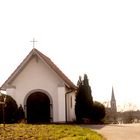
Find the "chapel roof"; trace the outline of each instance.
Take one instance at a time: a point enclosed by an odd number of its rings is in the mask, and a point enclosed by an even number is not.
[[[16,69],[5,82],[1,87],[1,90],[6,90],[6,88],[16,77],[24,68],[28,62],[32,57],[32,56],[36,55],[47,65],[62,79],[68,88],[72,89],[76,89],[76,87],[72,81],[56,66],[49,57],[48,57],[42,53],[38,50],[34,48],[30,51],[30,52],[26,57]]]

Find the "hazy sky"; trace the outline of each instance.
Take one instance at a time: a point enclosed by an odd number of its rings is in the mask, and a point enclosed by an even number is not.
[[[111,89],[113,84],[116,99],[118,105],[129,103],[136,104],[140,109],[140,7],[140,0],[90,0],[24,0],[1,0],[0,3],[0,85],[2,84],[32,49],[32,45],[31,41],[34,36],[37,41],[36,48],[51,58],[54,63],[76,84],[79,76],[85,73],[88,75],[90,84],[92,89],[93,99],[101,102],[110,100],[111,96]]]

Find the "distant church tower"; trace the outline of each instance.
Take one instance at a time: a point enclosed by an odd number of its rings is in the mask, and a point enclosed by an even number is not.
[[[111,101],[111,111],[115,113],[117,112],[116,102],[114,92],[114,90],[112,86],[112,90]]]
[[[117,110],[115,97],[114,92],[114,90],[112,86],[112,90],[111,101],[111,118],[113,119],[111,119],[113,123],[116,123],[117,119]]]

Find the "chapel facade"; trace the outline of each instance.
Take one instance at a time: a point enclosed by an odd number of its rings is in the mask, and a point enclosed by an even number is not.
[[[75,120],[75,93],[76,87],[66,75],[52,62],[50,58],[49,58],[39,51],[37,49],[33,48],[31,51],[23,61],[11,75],[5,82],[1,87],[1,91],[2,90],[6,91],[7,94],[13,97],[13,99],[17,102],[18,106],[22,105],[24,109],[26,118],[28,123],[37,123],[66,122],[70,122]]]

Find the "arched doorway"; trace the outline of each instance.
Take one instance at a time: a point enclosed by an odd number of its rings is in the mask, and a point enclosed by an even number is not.
[[[50,102],[50,100],[48,96],[44,93],[39,91],[40,92],[35,92],[29,95],[27,99],[26,105],[27,109],[27,122],[30,123],[49,123],[51,118]]]

